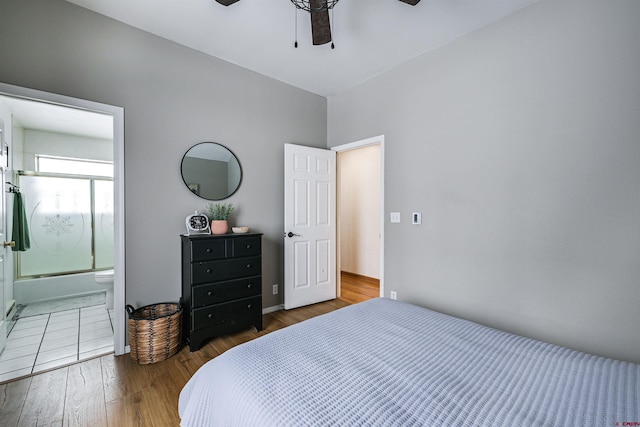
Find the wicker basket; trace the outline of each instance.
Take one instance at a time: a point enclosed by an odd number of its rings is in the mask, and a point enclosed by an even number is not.
[[[147,364],[159,362],[167,359],[176,353],[180,349],[182,322],[182,308],[180,304],[174,303],[159,303],[135,309],[130,305],[125,306],[129,316],[130,353],[133,360],[140,364]]]

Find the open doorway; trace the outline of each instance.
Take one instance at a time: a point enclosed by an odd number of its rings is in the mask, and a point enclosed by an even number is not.
[[[7,201],[12,202],[20,193],[28,225],[30,245],[25,252],[5,251],[10,259],[8,279],[3,282],[2,295],[14,308],[4,313],[4,320],[11,323],[10,337],[18,339],[18,322],[25,323],[29,335],[19,350],[2,352],[4,373],[0,372],[0,381],[38,372],[58,364],[67,364],[105,351],[106,346],[117,354],[124,354],[124,220],[123,108],[8,85],[0,84],[0,113],[5,120],[5,141],[8,154]],[[86,200],[86,211],[67,209],[63,202],[64,190],[70,185],[81,186],[83,191],[72,192],[74,199]],[[72,251],[70,259],[75,264],[45,263],[43,256],[52,253],[57,259],[71,250],[78,250],[80,255]],[[96,279],[110,270],[111,283],[108,287]],[[41,194],[56,198],[51,201],[36,197],[39,186],[46,185]],[[53,316],[67,327],[62,329],[64,333],[54,330]],[[65,183],[62,190],[50,186],[52,180]],[[110,173],[103,176],[98,171],[99,166],[108,166]],[[91,167],[74,174],[71,165]],[[34,224],[39,211],[46,212],[40,224]],[[103,127],[109,138],[94,133]],[[62,334],[70,343],[57,339],[54,333]],[[107,308],[107,300],[113,301],[114,308]],[[41,323],[30,329],[30,321]],[[62,162],[62,171],[54,168]],[[51,351],[44,347],[50,341]],[[30,261],[25,255],[37,257]],[[101,300],[94,304],[92,298]],[[95,314],[90,310],[97,307]]]
[[[384,144],[384,137],[380,136],[332,148],[337,152],[337,196],[338,248],[337,254],[338,276],[338,296],[351,304],[383,295],[383,244],[384,240],[383,227],[384,210],[383,205],[384,198],[383,194],[384,172],[383,166]]]

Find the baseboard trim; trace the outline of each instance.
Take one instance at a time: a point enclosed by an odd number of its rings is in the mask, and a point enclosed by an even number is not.
[[[282,304],[278,305],[269,307],[263,308],[262,313],[263,315],[282,310],[284,309],[284,305]]]
[[[375,278],[362,275],[354,273],[343,271],[341,271],[341,274],[355,279],[360,281],[369,283],[375,286],[379,286],[380,284],[380,279]]]

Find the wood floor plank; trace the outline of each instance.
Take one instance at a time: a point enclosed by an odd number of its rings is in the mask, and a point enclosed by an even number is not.
[[[345,289],[344,288],[341,292],[340,300],[341,299],[352,304],[354,304],[358,302],[362,299],[362,295],[358,293]]]
[[[341,281],[348,281],[353,283],[357,283],[363,285],[367,284],[377,288],[379,288],[380,280],[376,278],[366,276],[345,271],[341,271]]]
[[[147,387],[150,382],[148,372],[143,365],[136,364],[131,358],[129,353],[121,356],[108,355],[101,357],[102,367],[102,373],[104,388],[106,402],[138,394],[143,388]]]
[[[32,378],[24,378],[24,379],[0,385],[0,426],[13,427],[17,426]]]
[[[33,376],[19,421],[18,426],[30,427],[37,426],[62,426],[64,417],[64,406],[67,381],[69,368],[65,367],[41,374]]]
[[[138,392],[116,399],[110,401],[106,403],[107,418],[109,427],[137,427],[154,426],[153,418],[149,419],[146,413],[141,408],[144,404],[144,398],[142,390]],[[159,424],[160,419],[158,419],[158,426]]]
[[[379,280],[377,279],[346,272],[341,272],[341,294],[340,299],[347,301],[350,303],[356,303],[368,299],[379,297],[380,293],[380,287]]]
[[[188,380],[193,374],[204,362],[199,359],[197,351],[193,356],[187,356],[188,348],[184,347],[178,355],[164,361],[148,365],[138,365],[134,362],[124,361],[120,362],[121,366],[126,366],[131,370],[137,372],[136,384],[127,385],[130,391],[140,390],[107,402],[107,411],[108,425],[119,426],[136,426],[159,425],[175,426],[179,425],[177,410],[178,395]],[[188,360],[194,360],[194,364],[184,363]]]
[[[186,346],[172,358],[179,364],[186,374],[187,373],[189,378],[205,363],[218,355],[219,353],[211,355],[207,352],[207,348],[203,348],[203,351],[194,352],[190,352],[188,347]]]
[[[64,425],[81,427],[86,426],[103,426],[107,423],[101,361],[98,357],[84,362],[69,366],[69,368],[66,397],[64,408]]]
[[[179,396],[180,392],[190,377],[184,377],[176,370],[171,370],[160,376],[152,383],[151,387],[146,388],[143,392],[146,402],[151,404],[145,406],[143,410],[148,411],[149,418],[156,420],[162,419],[166,426],[177,426],[181,423],[177,411]]]

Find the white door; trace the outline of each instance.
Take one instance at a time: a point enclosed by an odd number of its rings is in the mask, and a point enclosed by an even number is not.
[[[285,144],[284,175],[285,184],[284,245],[285,260],[284,289],[284,309],[290,309],[336,298],[336,152],[291,144]]]

